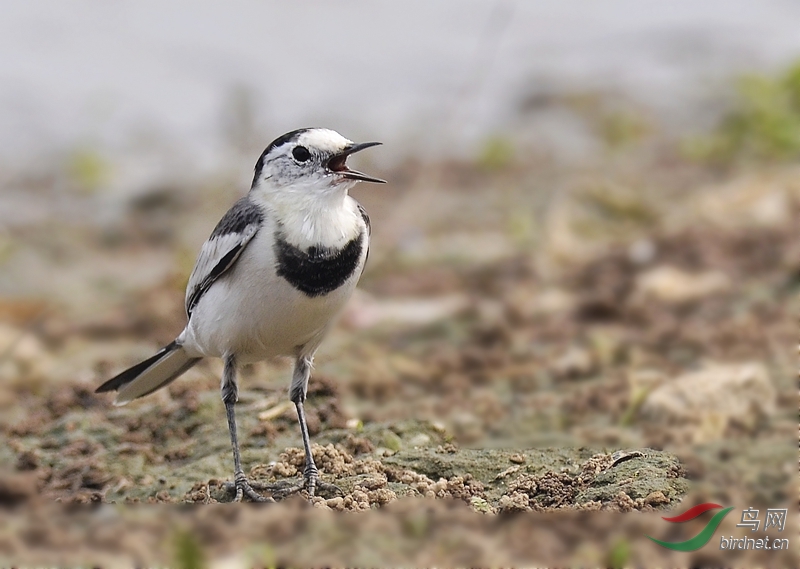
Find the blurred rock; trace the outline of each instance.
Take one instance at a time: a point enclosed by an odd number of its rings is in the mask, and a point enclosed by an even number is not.
[[[643,239],[645,238],[634,241],[628,248],[628,257],[631,262],[638,265],[643,265],[651,262],[656,258],[657,250],[655,243],[650,239]]]
[[[574,309],[577,303],[575,296],[559,288],[548,288],[541,290],[532,290],[530,284],[526,282],[525,286],[518,286],[507,295],[506,300],[509,309],[514,316],[523,319],[529,319],[537,316],[568,313]]]
[[[28,331],[0,323],[0,382],[15,382],[32,379],[40,380],[48,377],[55,366],[53,358],[35,335]]]
[[[475,305],[477,316],[481,323],[485,325],[496,326],[504,325],[506,319],[506,307],[504,303],[498,300],[492,299],[479,299]]]
[[[654,389],[646,398],[641,408],[641,415],[651,422],[672,424],[691,424],[695,430],[695,442],[719,439],[727,427],[733,423],[752,429],[760,420],[773,414],[776,407],[776,391],[764,366],[756,361],[742,364],[713,364],[699,371],[688,372]]]
[[[751,226],[766,227],[774,227],[786,224],[791,220],[791,186],[796,184],[796,172],[788,172],[784,174],[772,174],[735,180],[722,187],[711,188],[703,192],[699,192],[695,202],[696,209],[704,221],[709,222],[719,227],[734,228]]]
[[[362,329],[370,328],[388,322],[418,326],[424,326],[445,318],[451,317],[465,309],[469,306],[469,300],[466,295],[456,294],[432,298],[412,298],[385,300],[376,298],[362,291],[356,291],[348,305],[342,317],[343,323],[353,328]]]
[[[731,285],[730,279],[723,272],[712,270],[693,274],[668,265],[661,265],[638,275],[635,282],[634,299],[640,301],[653,299],[672,304],[681,304],[701,299],[708,296],[724,292],[730,289]]]
[[[0,298],[0,321],[23,327],[39,319],[46,313],[48,306],[45,301],[38,299],[10,298]]]
[[[559,376],[565,378],[575,378],[587,376],[596,368],[594,359],[590,351],[584,348],[577,346],[572,346],[557,359],[553,366],[553,371]]]
[[[0,506],[7,507],[11,507],[34,501],[38,496],[36,478],[27,474],[9,474],[0,472]]]

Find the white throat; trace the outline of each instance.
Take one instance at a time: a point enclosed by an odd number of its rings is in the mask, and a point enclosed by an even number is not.
[[[304,250],[312,246],[320,246],[334,248],[341,248],[360,233],[359,213],[355,202],[348,194],[348,190],[353,184],[342,184],[338,186],[321,189],[317,186],[306,186],[301,183],[282,188],[271,188],[268,183],[263,182],[251,190],[250,199],[266,210],[280,224],[285,239],[291,244]]]

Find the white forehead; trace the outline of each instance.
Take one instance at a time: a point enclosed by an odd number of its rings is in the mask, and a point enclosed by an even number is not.
[[[334,153],[340,151],[347,146],[354,143],[331,129],[319,129],[310,129],[300,134],[297,139],[297,144],[321,151],[327,153]]]

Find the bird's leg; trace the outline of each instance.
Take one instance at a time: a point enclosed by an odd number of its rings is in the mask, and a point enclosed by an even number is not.
[[[272,498],[262,496],[255,491],[248,482],[241,466],[241,459],[237,436],[234,406],[238,399],[238,387],[236,381],[236,366],[235,357],[231,355],[224,358],[224,369],[221,390],[222,399],[225,405],[228,425],[232,446],[234,462],[234,483],[225,486],[230,490],[235,492],[234,502],[241,502],[244,495],[251,500],[257,502],[272,502]]]
[[[265,485],[253,485],[260,489],[269,489],[273,496],[282,498],[305,489],[310,497],[313,497],[318,489],[323,491],[327,494],[336,494],[343,495],[342,490],[334,485],[325,483],[319,480],[319,471],[315,464],[311,450],[310,439],[303,405],[306,398],[307,388],[312,362],[312,357],[299,357],[296,362],[290,389],[290,400],[295,403],[303,442],[305,457],[305,467],[303,473],[303,481],[298,484],[283,481]]]
[[[295,400],[294,402],[296,407],[305,454],[305,467],[303,473],[304,481],[304,485],[310,497],[314,496],[319,477],[319,473],[314,461],[311,449],[306,419],[304,411],[303,400]]]
[[[290,389],[290,400],[295,404],[298,416],[305,455],[305,467],[303,473],[303,481],[298,484],[279,482],[272,487],[274,494],[284,497],[304,489],[308,492],[309,497],[313,497],[316,491],[318,480],[318,470],[313,459],[305,414],[303,404],[306,398],[307,388],[312,362],[312,358],[300,356],[296,361]]]
[[[290,390],[290,398],[295,404],[300,425],[305,455],[305,467],[303,473],[303,480],[299,483],[283,480],[272,483],[263,483],[259,482],[247,483],[242,472],[241,477],[244,482],[243,492],[253,499],[248,490],[257,496],[253,489],[268,491],[275,499],[281,499],[305,489],[310,497],[314,496],[317,490],[323,491],[327,494],[336,494],[343,495],[342,490],[333,484],[328,484],[319,480],[319,474],[312,455],[308,430],[303,404],[306,398],[307,386],[310,375],[312,361],[310,357],[300,357],[296,362]],[[229,415],[229,425],[233,425],[231,429],[231,434],[234,447],[234,456],[237,472],[241,472],[239,465],[238,450],[235,441],[235,426],[232,422],[233,413],[232,406]],[[237,496],[239,491],[237,482]]]
[[[343,494],[342,490],[335,485],[326,483],[319,480],[319,472],[315,464],[312,453],[307,423],[304,410],[304,403],[306,399],[308,383],[312,365],[312,356],[305,357],[301,356],[297,359],[290,389],[290,398],[295,404],[305,453],[304,486],[310,497],[314,496],[317,489],[322,490],[327,493]]]

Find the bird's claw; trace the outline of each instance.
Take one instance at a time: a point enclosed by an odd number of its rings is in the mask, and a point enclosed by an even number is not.
[[[225,483],[224,487],[227,492],[234,494],[234,502],[241,502],[245,497],[254,502],[274,502],[305,490],[309,498],[313,498],[318,493],[324,496],[344,496],[344,491],[336,485],[321,481],[316,468],[311,469],[307,468],[303,475],[303,481],[295,482],[288,480],[283,480],[272,483],[256,482],[248,482],[243,473],[237,473],[233,482]],[[260,495],[257,491],[267,492],[269,496]]]
[[[276,502],[271,496],[264,496],[258,493],[254,488],[260,485],[249,483],[243,473],[237,473],[234,478],[234,483],[227,482],[224,486],[226,491],[230,493],[234,493],[234,497],[233,502],[242,502],[244,497],[247,497],[251,502],[267,503]]]
[[[345,494],[341,488],[334,484],[328,483],[318,480],[316,484],[316,489],[320,495],[333,495],[332,497],[344,496]]]

